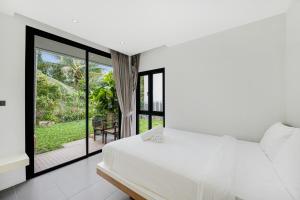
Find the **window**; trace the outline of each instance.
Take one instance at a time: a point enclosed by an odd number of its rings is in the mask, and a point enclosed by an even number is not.
[[[138,77],[137,96],[136,109],[137,113],[136,120],[136,127],[137,135],[157,126],[165,126],[165,110],[164,81],[165,81],[164,68],[160,68],[162,69],[157,69],[148,71],[140,72]]]

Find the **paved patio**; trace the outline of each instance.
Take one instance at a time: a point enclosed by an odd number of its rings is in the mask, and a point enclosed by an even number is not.
[[[34,169],[35,173],[55,166],[66,162],[77,158],[85,155],[86,153],[86,142],[85,138],[80,140],[74,141],[63,145],[63,148],[48,152],[40,154],[35,155],[34,162]],[[94,151],[102,149],[104,145],[102,142],[102,138],[99,136],[95,142],[92,138],[89,138],[89,152],[94,152]],[[107,142],[113,141],[113,136],[109,135],[107,137]]]

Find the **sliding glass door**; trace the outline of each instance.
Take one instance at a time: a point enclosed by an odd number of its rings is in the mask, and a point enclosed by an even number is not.
[[[108,142],[115,140],[118,133],[118,105],[112,73],[111,59],[109,54],[86,46],[39,30],[27,26],[26,45],[26,151],[30,158],[30,165],[27,169],[27,177],[30,178],[84,158],[90,155],[101,151],[102,147]]]
[[[137,99],[136,106],[137,113],[136,117],[137,121],[136,128],[138,134],[142,133],[156,126],[165,126],[165,108],[164,104],[165,100],[164,90],[165,92],[164,85],[165,80],[164,72],[164,68],[160,68],[162,69],[157,69],[148,71],[140,72],[138,78],[137,94],[136,99]]]
[[[85,94],[86,82],[86,73],[85,52],[84,50],[38,36],[35,36],[34,46],[35,52],[35,113],[34,146],[35,150],[34,165],[34,173],[39,172],[85,155],[86,153],[85,143],[86,133],[85,117],[86,115],[86,98]]]

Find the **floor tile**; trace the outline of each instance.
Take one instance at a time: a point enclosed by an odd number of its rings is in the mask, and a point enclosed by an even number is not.
[[[58,200],[62,200],[66,199],[64,195],[58,188],[59,187],[45,188],[38,188],[31,185],[28,185],[24,184],[24,185],[17,188],[16,192],[18,200]]]
[[[74,171],[74,173],[72,173],[66,174],[61,176],[56,179],[56,183],[60,190],[68,197],[72,196],[77,193],[86,188],[92,185],[94,185],[93,184],[90,177],[88,176],[87,175],[88,172],[86,172],[86,175],[84,175]]]
[[[70,197],[74,195],[84,189],[92,185],[97,182],[97,176],[95,172],[96,168],[94,165],[94,169],[89,168],[87,159],[84,160],[78,162],[66,167],[60,169],[55,172],[49,174],[54,180],[56,184],[63,193],[68,197]]]
[[[53,178],[47,174],[45,174],[40,176],[39,176],[35,178],[29,180],[16,186],[16,190],[23,189],[40,190],[46,190],[51,189],[55,187],[56,187],[56,185]]]
[[[108,183],[102,182],[97,182],[97,183],[86,189],[82,191],[76,195],[72,197],[71,196],[71,200],[87,200],[85,199],[92,200],[103,200],[107,199],[111,194],[113,194],[116,190],[117,189]]]
[[[17,200],[16,192],[14,186],[13,188],[5,189],[7,190],[0,191],[0,200]]]
[[[119,190],[118,190],[115,192],[110,196],[105,200],[130,200],[129,196],[121,191]]]
[[[97,182],[102,181],[100,176],[96,173],[96,168],[98,163],[102,161],[102,156],[97,155],[97,156],[90,157],[88,160],[88,170],[89,168],[87,175],[89,176],[89,180],[94,183]]]
[[[0,200],[64,200],[68,199],[75,200],[129,200],[128,196],[122,192],[98,175],[96,173],[96,165],[103,159],[101,154],[96,155],[75,163],[53,171],[44,175],[39,176],[21,184],[6,190],[0,192]]]

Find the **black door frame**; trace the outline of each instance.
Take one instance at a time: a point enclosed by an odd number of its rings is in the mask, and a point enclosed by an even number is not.
[[[89,133],[88,118],[89,109],[88,104],[89,98],[89,94],[90,93],[86,92],[86,154],[73,160],[72,160],[36,173],[34,173],[34,120],[35,84],[34,47],[34,37],[38,36],[52,40],[75,47],[86,51],[86,61],[85,59],[86,66],[86,91],[89,91],[89,85],[88,83],[89,79],[88,75],[89,69],[89,58],[88,60],[89,53],[94,53],[111,59],[111,54],[85,45],[50,33],[28,26],[26,26],[26,34],[25,57],[25,152],[29,157],[30,165],[26,167],[26,179],[29,179],[65,166],[86,158],[96,154],[102,152],[102,149],[89,153],[88,151],[89,147],[88,136]]]
[[[140,114],[149,116],[148,117],[148,129],[152,129],[152,116],[159,116],[163,117],[163,125],[165,128],[165,68],[160,68],[156,69],[139,72],[138,77],[136,95],[136,134],[139,134],[139,116]],[[163,110],[162,112],[158,111],[153,111],[153,75],[158,73],[162,73],[163,81],[162,79],[163,101]],[[149,94],[148,95],[148,102],[149,102],[148,106],[148,110],[141,110],[140,105],[140,80],[142,76],[148,76],[148,90]]]

